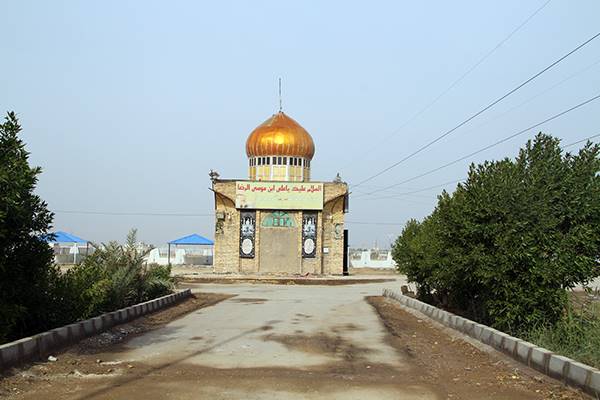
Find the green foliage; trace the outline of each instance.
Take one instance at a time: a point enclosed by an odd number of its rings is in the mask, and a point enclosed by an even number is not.
[[[174,279],[171,275],[171,265],[166,265],[162,266],[157,264],[152,264],[144,269],[142,283],[142,301],[146,301],[169,293],[172,289],[174,285]]]
[[[174,285],[173,279],[170,275],[170,268],[156,265],[147,266],[145,262],[146,251],[139,251],[136,245],[136,230],[131,230],[128,235],[126,245],[121,245],[116,242],[110,242],[101,246],[94,246],[98,249],[80,264],[68,271],[64,276],[69,291],[75,295],[72,308],[76,310],[77,318],[82,319],[102,313],[124,307],[170,293]]]
[[[42,237],[50,229],[53,216],[48,210],[46,204],[34,192],[41,169],[29,165],[29,154],[19,136],[21,129],[15,113],[9,112],[4,123],[0,124],[0,343],[6,339],[18,337],[48,327],[50,323],[45,311],[50,293],[49,279],[55,272],[51,266],[53,256],[52,251]]]
[[[567,289],[587,282],[600,274],[598,263],[600,256],[600,146],[589,143],[575,155],[562,152],[557,139],[540,133],[522,149],[515,160],[507,159],[470,166],[467,182],[459,185],[453,194],[442,193],[434,212],[422,222],[410,221],[394,245],[393,255],[399,269],[418,285],[420,298],[437,302],[448,308],[503,330],[518,333],[529,327],[555,323],[561,319],[567,303]]]
[[[409,281],[417,283],[418,293],[421,299],[427,301],[433,301],[433,289],[438,286],[435,283],[434,271],[437,269],[433,263],[435,259],[436,239],[435,232],[432,228],[434,223],[432,217],[428,217],[421,223],[413,219],[409,220],[402,233],[397,239],[392,249],[392,257],[396,261],[398,271],[406,275]]]
[[[600,369],[600,316],[598,313],[600,303],[588,303],[577,309],[569,306],[564,316],[557,323],[540,325],[535,326],[525,333],[525,339],[540,346],[551,350],[559,354],[570,357]]]

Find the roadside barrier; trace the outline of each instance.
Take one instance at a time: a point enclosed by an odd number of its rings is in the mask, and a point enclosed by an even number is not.
[[[167,307],[191,295],[190,288],[158,298],[104,314],[99,316],[54,329],[26,338],[0,345],[0,371],[24,362],[39,359],[45,359],[50,353],[70,344],[73,344],[85,338],[95,335],[116,325],[128,322],[139,317]]]
[[[384,289],[383,295],[398,302],[404,306],[418,311],[442,324],[465,334],[508,355],[514,359],[546,375],[559,380],[568,385],[579,388],[591,395],[600,398],[600,370],[555,353],[487,326],[456,315],[389,289]]]

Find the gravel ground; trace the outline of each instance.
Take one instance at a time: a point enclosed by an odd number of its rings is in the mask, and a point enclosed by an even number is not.
[[[391,342],[395,348],[400,349],[411,356],[414,366],[423,370],[418,380],[428,382],[437,382],[451,398],[460,399],[522,399],[536,398],[543,399],[590,399],[586,394],[564,386],[560,383],[514,361],[492,349],[424,317],[420,319],[417,313],[407,312],[394,302],[384,297],[378,296],[367,299],[377,312],[391,334]]]

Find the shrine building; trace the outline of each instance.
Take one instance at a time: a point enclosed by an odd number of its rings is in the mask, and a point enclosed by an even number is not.
[[[216,273],[265,274],[292,275],[296,274],[339,275],[347,272],[347,232],[344,228],[344,216],[348,208],[348,186],[338,178],[331,182],[311,181],[311,162],[315,152],[315,146],[311,135],[293,119],[280,111],[252,131],[246,142],[246,152],[248,159],[248,180],[220,179],[217,173],[211,172],[212,186],[215,202],[215,239],[213,264]]]

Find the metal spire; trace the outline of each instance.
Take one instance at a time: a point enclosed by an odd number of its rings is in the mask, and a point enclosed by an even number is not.
[[[281,82],[281,78],[279,78],[279,112],[282,112],[282,97]]]

